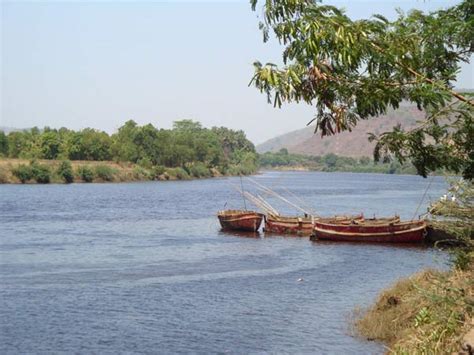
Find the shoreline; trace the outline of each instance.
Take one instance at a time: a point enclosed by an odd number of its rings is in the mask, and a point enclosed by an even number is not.
[[[129,162],[101,161],[87,161],[76,160],[70,161],[73,177],[69,183],[97,183],[101,184],[106,183],[124,183],[141,182],[164,181],[186,181],[202,179],[210,179],[229,176],[239,176],[234,174],[224,174],[216,168],[210,168],[204,172],[202,176],[195,176],[181,167],[167,167],[159,166],[145,167]],[[17,168],[21,166],[31,166],[31,160],[21,159],[0,158],[0,184],[12,184],[16,185],[21,184],[27,185],[42,184],[67,184],[57,171],[62,160],[35,160],[34,163],[47,168],[49,176],[47,182],[39,182],[32,177],[23,182],[12,172]],[[87,168],[88,177],[83,173]]]
[[[404,278],[400,279],[388,287],[380,291],[377,297],[369,307],[362,309],[354,309],[352,325],[355,334],[369,341],[378,341],[384,344],[388,353],[402,354],[417,353],[445,353],[468,354],[474,349],[474,319],[472,313],[474,290],[473,284],[474,274],[474,268],[472,265],[464,271],[452,267],[449,271],[426,269]]]
[[[75,160],[70,161],[74,174],[74,178],[71,183],[121,183],[163,181],[186,181],[202,179],[212,179],[222,177],[226,177],[239,176],[239,174],[223,174],[216,168],[210,168],[207,175],[201,176],[192,176],[184,169],[180,167],[160,167],[159,175],[153,171],[157,167],[152,167],[146,168],[134,163],[126,162],[104,161],[90,161]],[[22,159],[0,158],[0,184],[25,184],[29,185],[38,184],[44,184],[31,179],[22,183],[18,178],[13,175],[12,170],[20,165],[26,165],[30,164],[30,160]],[[272,167],[264,166],[259,168],[251,175],[266,172],[307,172],[336,173],[371,174],[381,174],[385,175],[390,173],[378,171],[350,171],[345,169],[326,171],[302,166],[286,166]],[[50,184],[67,184],[55,172],[62,160],[48,160],[42,159],[34,161],[40,164],[47,166],[50,170],[51,175]],[[94,170],[98,168],[108,170],[107,175],[102,177],[96,176],[90,181],[84,181],[79,175],[77,170],[83,167],[87,167]],[[411,176],[414,174],[398,173],[393,174],[394,175],[404,175]]]

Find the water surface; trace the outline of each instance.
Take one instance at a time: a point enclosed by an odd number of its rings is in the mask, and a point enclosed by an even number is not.
[[[368,306],[380,290],[400,278],[426,267],[446,267],[446,255],[429,248],[398,246],[311,242],[306,238],[263,236],[252,238],[220,232],[215,213],[219,208],[242,208],[243,200],[228,183],[240,184],[238,177],[206,180],[115,184],[32,185],[0,185],[0,352],[4,354],[60,352],[103,353],[381,353],[382,345],[351,336],[346,321],[355,306]],[[283,172],[266,172],[254,178],[299,203],[284,188],[289,190],[322,215],[365,212],[366,216],[399,214],[404,218],[412,218],[429,181],[421,177],[369,174]],[[428,201],[444,194],[446,184],[442,178],[435,178],[417,215],[425,212]],[[286,213],[297,213],[271,198],[272,205]],[[250,183],[244,179],[245,188],[250,189]]]

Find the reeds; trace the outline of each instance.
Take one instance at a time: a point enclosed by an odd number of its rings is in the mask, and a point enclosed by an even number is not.
[[[391,287],[380,294],[375,305],[364,312],[356,311],[355,329],[358,334],[368,339],[383,341],[387,346],[387,353],[400,354],[443,354],[461,351],[462,338],[471,325],[474,303],[474,270],[472,266],[465,270],[454,269],[449,272],[442,272],[429,270],[416,274],[408,279],[400,280]]]

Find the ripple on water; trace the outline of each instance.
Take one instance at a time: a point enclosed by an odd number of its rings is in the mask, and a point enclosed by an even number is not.
[[[311,242],[306,238],[244,236],[220,232],[215,214],[226,202],[228,207],[241,208],[241,197],[227,186],[232,178],[183,182],[116,184],[85,184],[37,186],[0,186],[0,328],[0,352],[5,353],[47,353],[51,352],[120,353],[133,352],[152,353],[381,353],[382,345],[349,336],[347,319],[354,307],[369,305],[381,288],[424,267],[445,267],[446,258],[444,254],[425,248]],[[283,173],[271,172],[255,177],[284,194],[283,185],[305,200],[323,214],[343,213],[363,210],[367,215],[400,213],[404,218],[411,217],[428,182],[418,177],[368,174]],[[444,193],[445,183],[436,177],[429,192],[434,195]],[[293,212],[275,200],[271,203],[286,213]]]

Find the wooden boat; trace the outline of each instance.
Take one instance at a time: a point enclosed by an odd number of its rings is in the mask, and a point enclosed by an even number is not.
[[[320,222],[323,222],[329,224],[334,224],[351,225],[364,223],[373,225],[380,224],[393,223],[400,222],[400,217],[398,216],[391,217],[385,218],[372,218],[366,219],[363,214],[355,216],[339,216],[322,218],[316,219]]]
[[[315,220],[333,221],[343,223],[345,222],[350,223],[350,221],[362,219],[363,215],[351,216],[338,216],[327,218],[317,218],[306,215],[302,217],[295,217],[279,216],[268,214],[265,220],[265,231],[267,232],[281,234],[286,234],[302,236],[308,236],[312,234]]]
[[[373,242],[400,243],[409,243],[422,242],[426,233],[426,223],[422,220],[417,220],[401,222],[398,216],[387,219],[382,219],[354,220],[349,223],[345,222],[317,220],[315,222],[313,233],[314,239],[338,241]]]
[[[218,218],[221,225],[222,229],[227,230],[250,231],[254,232],[258,230],[262,222],[264,215],[253,211],[239,210],[224,210],[218,212]]]
[[[268,232],[282,234],[292,234],[296,235],[307,236],[311,235],[313,228],[313,218],[308,216],[300,217],[291,217],[279,216],[268,214],[265,220],[265,231]]]

